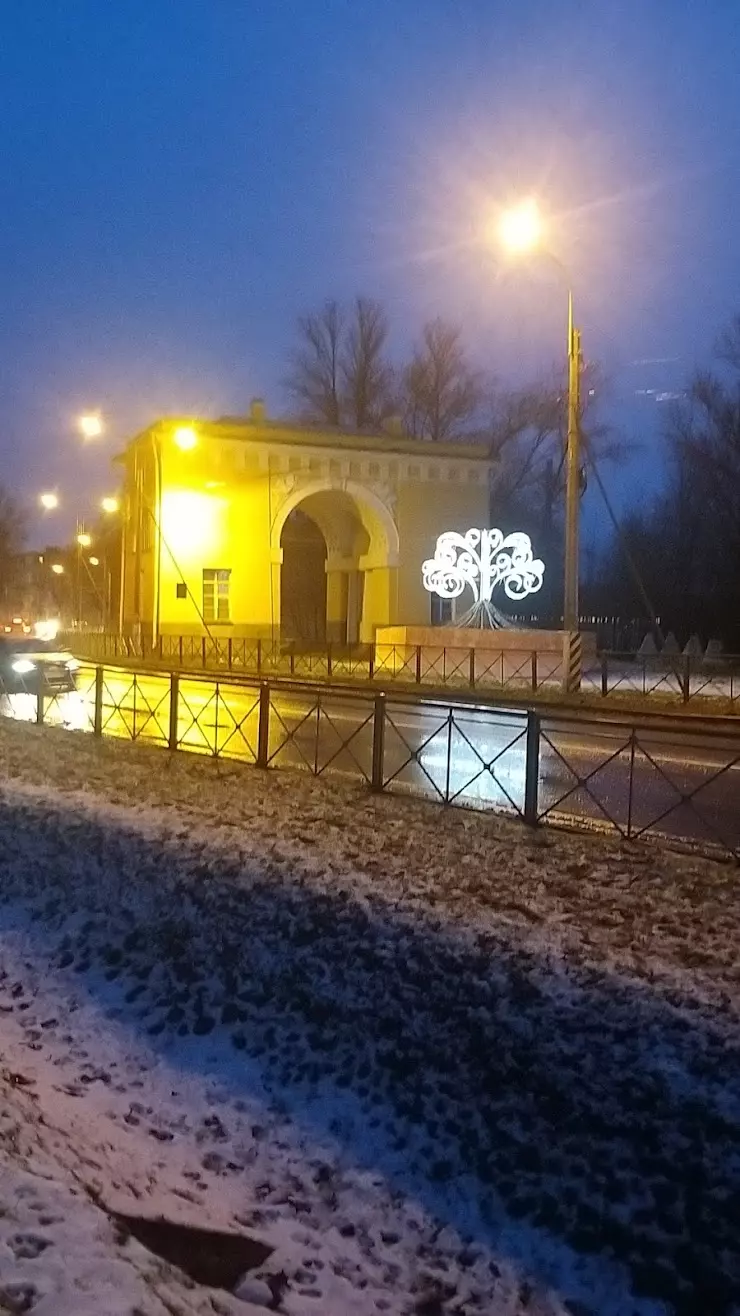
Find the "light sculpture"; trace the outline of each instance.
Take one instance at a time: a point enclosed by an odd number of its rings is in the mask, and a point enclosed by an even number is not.
[[[445,599],[458,598],[469,585],[476,604],[489,604],[494,589],[501,584],[510,600],[520,601],[542,588],[545,566],[543,561],[534,557],[530,537],[524,532],[514,532],[506,536],[498,529],[483,529],[471,528],[464,534],[448,530],[438,537],[434,557],[422,562],[422,573],[425,590]]]

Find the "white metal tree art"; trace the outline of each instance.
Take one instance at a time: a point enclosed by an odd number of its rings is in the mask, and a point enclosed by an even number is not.
[[[438,537],[434,557],[422,562],[423,582],[426,590],[444,599],[458,598],[468,586],[473,593],[474,609],[489,605],[495,588],[501,584],[511,601],[519,602],[542,587],[545,567],[543,560],[534,557],[530,537],[524,532],[514,532],[506,536],[498,529],[483,529],[471,528],[464,534],[449,530]]]

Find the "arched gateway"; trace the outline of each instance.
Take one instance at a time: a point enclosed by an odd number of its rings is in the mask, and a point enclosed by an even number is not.
[[[212,422],[186,417],[159,421],[132,440],[121,458],[125,471],[121,628],[148,634],[211,634],[289,639],[305,645],[372,641],[378,625],[429,623],[431,602],[423,587],[421,567],[442,531],[488,523],[489,454],[481,444],[431,444],[395,433],[355,435],[267,421],[260,406],[253,406],[250,418]]]

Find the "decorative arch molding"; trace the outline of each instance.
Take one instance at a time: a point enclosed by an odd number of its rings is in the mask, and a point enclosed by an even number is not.
[[[374,491],[352,479],[326,477],[300,484],[285,493],[272,517],[271,528],[271,557],[273,562],[282,562],[281,538],[284,525],[291,512],[312,495],[334,491],[347,494],[353,501],[360,517],[371,538],[371,548],[367,558],[367,565],[396,567],[399,562],[400,544],[397,524],[388,506]],[[384,540],[384,545],[377,544],[379,530]]]

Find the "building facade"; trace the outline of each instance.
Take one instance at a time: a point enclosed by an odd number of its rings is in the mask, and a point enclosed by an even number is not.
[[[188,418],[162,419],[134,438],[119,459],[124,469],[121,629],[156,640],[160,634],[212,634],[295,640],[306,644],[371,642],[378,625],[429,623],[430,599],[422,584],[421,566],[442,531],[488,524],[490,455],[482,444],[432,444],[393,433],[355,435],[267,421],[261,404],[254,403],[249,418],[214,422]]]

